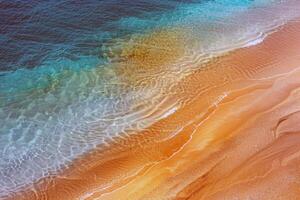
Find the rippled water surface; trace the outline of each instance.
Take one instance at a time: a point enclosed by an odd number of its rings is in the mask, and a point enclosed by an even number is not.
[[[253,45],[262,41],[266,35],[298,14],[297,10],[289,5],[293,1],[259,0],[99,0],[78,1],[66,0],[62,1],[54,0],[50,1],[38,0],[23,1],[15,0],[1,0],[0,6],[0,197],[49,175],[57,173],[68,166],[73,159],[99,146],[104,145],[108,139],[136,130],[140,130],[159,119],[167,116],[183,104],[179,99],[168,99],[167,92],[172,90],[172,85],[213,57],[237,48]]]

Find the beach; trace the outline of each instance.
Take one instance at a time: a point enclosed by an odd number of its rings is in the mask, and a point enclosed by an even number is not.
[[[163,103],[157,106],[156,112],[164,111],[165,106],[174,105],[172,110],[150,125],[138,132],[132,131],[109,140],[103,145],[77,158],[59,174],[43,178],[30,187],[19,192],[7,199],[64,199],[135,200],[142,199],[149,200],[218,199],[280,199],[295,200],[300,198],[300,134],[300,65],[300,23],[297,18],[285,24],[269,35],[260,43],[236,49],[215,57],[176,82],[168,91],[167,97]],[[161,65],[162,61],[155,61],[154,65]]]

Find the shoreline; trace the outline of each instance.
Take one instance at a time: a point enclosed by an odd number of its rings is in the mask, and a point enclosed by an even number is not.
[[[226,196],[229,200],[239,193],[244,198],[248,195],[263,195],[259,197],[275,199],[266,195],[275,195],[276,191],[282,195],[295,195],[300,196],[296,191],[282,192],[279,187],[273,194],[265,194],[259,190],[257,185],[262,184],[254,181],[240,186],[235,185],[240,182],[244,182],[259,175],[268,173],[273,174],[271,178],[276,179],[276,173],[270,172],[268,166],[273,166],[272,159],[277,159],[276,155],[265,161],[260,156],[268,156],[268,150],[273,148],[277,150],[284,147],[287,151],[281,152],[279,157],[287,164],[283,167],[278,163],[274,165],[279,174],[285,174],[284,167],[292,165],[293,169],[300,174],[296,164],[299,160],[297,152],[300,151],[295,142],[299,140],[296,134],[283,134],[287,132],[300,132],[300,127],[296,126],[293,122],[300,117],[296,112],[300,106],[297,102],[300,98],[297,94],[292,95],[300,86],[298,80],[300,76],[300,58],[297,54],[300,50],[300,23],[296,20],[286,24],[276,32],[271,34],[261,43],[252,46],[241,48],[207,63],[194,73],[184,79],[172,90],[172,94],[179,97],[182,107],[139,133],[114,140],[107,149],[100,149],[90,153],[77,160],[59,176],[46,178],[34,185],[34,191],[26,190],[9,199],[74,199],[84,196],[88,199],[172,199],[219,199]],[[257,136],[258,130],[272,129],[278,122],[292,113],[292,120],[285,120],[290,126],[285,125],[277,135],[284,135],[282,140],[277,140],[273,133],[266,131]],[[267,178],[262,188],[270,188]],[[263,115],[267,119],[265,124],[260,124]],[[248,167],[250,165],[257,166],[258,172]],[[254,138],[261,136],[261,142]],[[240,191],[231,187],[240,187]],[[252,150],[256,144],[257,151]],[[249,145],[246,149],[243,145]],[[221,191],[231,191],[225,193]]]

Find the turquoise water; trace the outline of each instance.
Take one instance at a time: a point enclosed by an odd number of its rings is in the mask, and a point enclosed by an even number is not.
[[[149,112],[153,112],[157,104],[162,104],[168,97],[161,95],[161,91],[172,86],[183,74],[187,74],[199,66],[188,65],[185,63],[198,63],[224,52],[260,42],[268,32],[296,16],[298,10],[286,3],[293,1],[259,0],[221,0],[183,1],[167,0],[163,1],[121,0],[87,1],[80,3],[69,1],[31,1],[30,2],[0,1],[0,15],[3,20],[0,24],[0,134],[0,197],[50,174],[56,173],[70,163],[75,158],[105,142],[107,138],[112,138],[127,130],[142,129],[167,113],[171,106],[156,116],[149,118],[145,117]],[[138,47],[143,45],[143,40],[136,39],[150,36],[158,32],[159,37],[170,30],[175,33],[177,40],[162,39],[170,46],[183,48],[181,54],[163,68],[164,80],[159,80],[160,75],[144,74],[144,79],[155,79],[155,85],[138,86],[129,81],[142,74],[135,68],[131,68],[131,72],[124,75],[119,72],[123,66],[122,50],[138,41]],[[158,42],[151,46],[145,43],[147,49],[160,48],[164,45]],[[141,68],[148,66],[137,66]]]
[[[13,36],[13,38],[20,38],[20,44],[15,44],[16,48],[10,49],[13,53],[18,50],[19,46],[25,44],[24,50],[20,52],[21,56],[10,59],[3,59],[1,66],[3,70],[1,73],[3,78],[0,90],[4,91],[18,92],[18,90],[24,90],[37,87],[45,87],[49,84],[42,76],[56,76],[63,70],[72,70],[76,71],[89,68],[109,65],[109,61],[105,57],[103,50],[105,51],[105,43],[116,38],[122,38],[132,34],[142,34],[148,31],[168,26],[181,25],[196,20],[206,22],[220,20],[237,12],[241,12],[249,7],[256,6],[269,1],[232,1],[220,0],[218,1],[204,1],[200,4],[195,2],[191,3],[173,2],[155,2],[150,3],[140,2],[139,3],[129,2],[120,5],[118,2],[108,1],[110,6],[124,9],[128,16],[109,18],[109,16],[101,16],[101,14],[88,14],[83,12],[80,19],[69,22],[69,26],[78,26],[72,29],[67,26],[66,17],[61,16],[66,11],[62,10],[55,21],[59,26],[59,32],[67,32],[61,35],[49,35],[47,38],[47,34],[43,40],[43,29],[48,23],[42,23],[41,33],[32,30],[36,25],[29,20],[21,29],[19,34]],[[63,3],[39,3],[42,5],[34,7],[32,12],[41,12],[45,10],[49,13],[48,19],[57,12],[55,9]],[[142,10],[140,15],[136,16],[130,16],[132,10]],[[86,16],[94,21],[101,17],[99,24],[94,24],[88,19],[84,21]],[[55,24],[50,23],[49,31],[56,32]],[[4,48],[3,50],[4,54],[6,43],[10,45],[11,40],[4,39],[3,44]],[[144,8],[148,4],[153,4],[152,11]],[[167,7],[165,12],[157,11],[161,7]],[[43,49],[48,47],[47,56]],[[93,2],[91,5],[87,4],[86,9],[93,6]],[[66,23],[65,27],[60,27],[62,22]],[[83,23],[86,27],[80,28]],[[38,39],[33,38],[40,34]],[[87,26],[84,22],[92,24]],[[75,5],[73,9],[79,9]],[[79,17],[73,15],[67,17]],[[67,38],[62,39],[65,34]],[[67,12],[71,12],[69,7]],[[35,65],[26,63],[36,63]],[[13,43],[19,43],[14,40]],[[35,52],[31,51],[36,48]],[[66,7],[70,6],[66,3]],[[51,41],[56,39],[59,41]],[[31,75],[23,75],[29,73]],[[111,13],[115,12],[112,9]],[[30,57],[37,57],[36,59]]]

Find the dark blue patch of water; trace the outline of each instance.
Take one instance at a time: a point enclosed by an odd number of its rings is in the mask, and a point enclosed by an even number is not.
[[[74,61],[83,56],[90,56],[101,57],[101,47],[104,42],[114,37],[119,37],[137,31],[133,29],[129,30],[120,28],[115,22],[121,19],[130,17],[141,18],[151,15],[159,15],[167,11],[175,9],[179,5],[187,3],[196,3],[201,1],[189,0],[123,0],[87,0],[83,1],[71,0],[46,0],[30,0],[26,1],[16,0],[5,0],[0,2],[0,71],[13,71],[22,68],[33,68],[39,66],[46,61],[61,59],[66,59]]]

